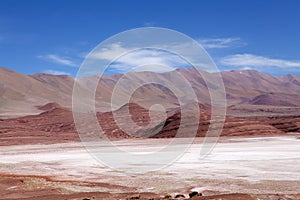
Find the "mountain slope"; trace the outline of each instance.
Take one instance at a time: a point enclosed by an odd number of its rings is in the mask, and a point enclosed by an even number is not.
[[[198,70],[194,68],[181,68],[165,73],[143,72],[131,72],[126,74],[122,74],[109,76],[103,76],[100,82],[98,83],[99,76],[84,77],[79,79],[81,84],[81,92],[80,97],[82,102],[89,105],[93,104],[92,100],[86,98],[86,94],[92,92],[92,85],[96,84],[98,85],[95,92],[96,110],[100,112],[104,112],[121,107],[130,100],[130,102],[137,103],[148,109],[154,104],[161,104],[169,111],[179,106],[178,97],[189,103],[193,98],[185,81],[192,87],[200,103],[205,104],[210,104],[210,95],[207,88],[207,83],[214,89],[218,89],[216,82],[218,75],[215,73],[210,73]],[[50,102],[54,102],[71,109],[74,78],[63,75],[52,75],[41,73],[30,75],[24,75],[8,69],[0,68],[0,117],[4,118],[7,117],[24,116],[30,114],[36,114],[42,112],[36,107]],[[231,108],[251,105],[256,106],[262,105],[267,106],[300,106],[300,75],[275,76],[267,75],[251,70],[236,70],[228,72],[221,72],[226,91],[227,103]],[[119,95],[115,96],[113,105],[111,105],[111,97],[117,89],[120,91]],[[150,82],[153,84],[146,84]]]
[[[289,104],[293,105],[296,104],[298,106],[300,105],[300,86],[294,81],[287,76],[282,76],[280,77],[262,74],[262,73],[252,70],[235,70],[237,71],[223,72],[222,71],[222,75],[227,94],[232,98],[238,99],[237,100],[229,103],[234,104],[247,103],[252,104],[252,99],[260,95],[268,93],[279,94],[285,96],[294,95],[292,100],[293,102],[289,102],[289,99],[286,100],[288,105]],[[298,101],[296,103],[293,101]],[[261,105],[266,105],[265,103]]]
[[[4,117],[7,116],[19,116],[41,112],[35,107],[49,102],[56,102],[63,105],[70,100],[70,96],[57,91],[46,84],[39,81],[35,79],[30,76],[24,75],[14,71],[0,67],[0,116]]]
[[[188,114],[188,121],[182,120],[180,110],[176,109],[165,118],[159,118],[164,116],[163,113],[157,112],[151,113],[146,109],[136,104],[131,103],[123,106],[119,109],[113,112],[97,113],[99,124],[107,137],[111,139],[119,139],[136,137],[167,138],[175,137],[179,128],[182,130],[180,137],[194,137],[194,130],[198,131],[196,136],[201,137],[206,135],[209,125],[213,123],[213,128],[219,127],[219,121],[211,122],[210,117],[209,108],[203,105],[199,105],[201,112],[198,126],[195,116],[195,113],[192,109]],[[44,111],[38,115],[33,115],[11,119],[0,119],[0,146],[5,145],[32,144],[44,144],[65,142],[80,141],[79,135],[76,130],[71,110],[62,107],[54,103],[49,103],[41,107]],[[292,132],[299,132],[300,128],[300,116],[288,117],[274,117],[252,118],[246,118],[227,116],[221,136],[261,136],[286,135]],[[142,128],[136,130],[129,122],[129,117]],[[154,121],[150,121],[149,113]],[[118,116],[120,120],[116,120],[114,116]],[[128,117],[128,109],[130,114]]]

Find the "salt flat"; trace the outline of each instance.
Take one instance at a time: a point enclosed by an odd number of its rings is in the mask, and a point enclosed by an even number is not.
[[[118,169],[109,167],[101,164],[90,155],[81,143],[66,143],[46,145],[34,145],[2,146],[0,150],[1,159],[0,162],[0,173],[5,174],[24,175],[45,176],[50,177],[54,180],[83,181],[115,184],[134,188],[140,191],[165,192],[185,191],[193,188],[200,191],[242,192],[261,193],[300,193],[300,172],[300,140],[292,136],[285,137],[238,138],[222,138],[210,154],[205,157],[200,159],[199,153],[201,148],[203,139],[197,138],[187,151],[176,161],[171,163],[158,171],[150,172],[139,174],[131,174],[125,173]],[[171,139],[147,139],[143,140],[124,140],[114,142],[123,150],[130,152],[150,152],[159,150],[165,145],[169,143]],[[143,166],[147,162],[142,162],[138,165]],[[74,190],[80,190],[80,188],[73,187]],[[138,166],[131,166],[135,168]]]

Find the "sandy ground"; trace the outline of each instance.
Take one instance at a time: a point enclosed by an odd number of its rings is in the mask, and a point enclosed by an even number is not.
[[[123,193],[145,193],[161,195],[168,194],[174,195],[180,193],[187,195],[191,190],[201,192],[205,195],[233,193],[262,194],[279,194],[289,195],[300,194],[300,141],[297,137],[290,136],[284,137],[238,138],[223,138],[215,147],[211,153],[203,159],[199,159],[199,153],[203,139],[197,138],[193,145],[175,162],[159,171],[136,174],[129,174],[117,169],[111,168],[101,164],[92,157],[80,143],[66,143],[46,145],[32,145],[2,146],[0,150],[0,171],[1,175],[0,186],[1,199],[15,198],[20,200],[20,196],[29,198],[33,195],[53,194],[51,195],[62,194],[70,195],[74,193],[93,192],[107,192],[116,194]],[[122,146],[123,150],[135,152],[137,151],[148,152],[156,150],[169,143],[171,139],[148,139],[146,140],[123,140],[115,143]],[[21,194],[15,192],[22,190]]]

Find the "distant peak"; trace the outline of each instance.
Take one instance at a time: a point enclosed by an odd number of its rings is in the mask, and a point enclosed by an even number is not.
[[[4,71],[12,73],[18,73],[15,71],[10,69],[0,66],[0,71]]]
[[[54,74],[50,74],[42,72],[40,72],[38,73],[30,75],[36,77],[49,76],[64,77],[69,77],[69,75],[63,74],[59,75],[61,74],[58,75]]]
[[[35,106],[40,110],[47,111],[52,110],[56,108],[60,108],[62,107],[58,104],[54,102],[50,102],[52,103],[48,103],[44,105],[39,106]]]
[[[228,72],[229,71],[221,72],[224,73],[232,73],[241,74],[253,76],[254,75],[260,75],[264,74],[260,72],[259,71],[250,69],[245,69],[247,70],[232,70]]]

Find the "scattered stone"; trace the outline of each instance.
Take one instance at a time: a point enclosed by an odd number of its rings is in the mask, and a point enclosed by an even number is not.
[[[174,199],[185,198],[185,196],[181,194],[178,194],[174,197],[176,198]]]
[[[24,119],[19,119],[18,122],[21,123],[27,123],[29,121]]]
[[[95,197],[93,196],[90,198],[85,198],[81,200],[95,200]]]
[[[131,200],[140,199],[140,195],[138,194],[136,195],[134,195],[130,197],[126,198],[126,200]]]
[[[202,196],[202,193],[199,193],[195,191],[194,191],[190,193],[189,196],[191,198],[195,196]]]
[[[165,199],[171,199],[172,197],[172,196],[168,194],[169,195],[165,195],[164,198]]]

